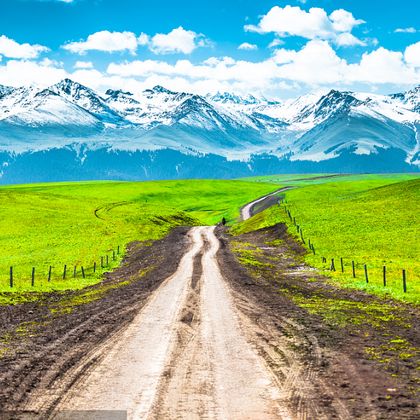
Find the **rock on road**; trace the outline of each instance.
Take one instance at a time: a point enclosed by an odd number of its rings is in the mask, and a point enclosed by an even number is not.
[[[56,408],[57,412],[69,410],[126,410],[129,419],[160,418],[269,419],[290,417],[284,405],[275,378],[244,331],[246,324],[240,317],[216,259],[219,243],[214,233],[214,227],[197,227],[190,230],[191,246],[180,262],[177,271],[159,287],[142,310],[130,325],[107,345],[98,349],[100,361],[85,373]]]

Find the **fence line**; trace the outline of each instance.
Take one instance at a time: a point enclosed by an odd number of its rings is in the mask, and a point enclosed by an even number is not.
[[[298,235],[300,235],[303,244],[306,244],[303,234],[303,228],[299,225],[295,216],[293,216],[290,210],[287,206],[287,201],[283,199],[278,201],[280,206],[283,204],[283,208],[287,216],[292,224],[296,227]],[[402,268],[402,281],[403,289],[404,293],[407,293],[407,279],[406,270]],[[363,264],[364,270],[364,276],[366,284],[369,284],[369,275],[368,268],[367,264]],[[387,270],[386,266],[383,266],[383,287],[387,287]],[[312,241],[309,237],[307,240],[308,244],[308,248],[316,255],[313,239]],[[352,274],[353,278],[357,278],[356,273],[356,269],[355,262],[353,259],[351,263],[352,270]],[[343,257],[340,257],[340,261],[341,273],[345,273],[345,266]],[[331,257],[330,271],[336,271],[335,263],[335,259]],[[321,258],[322,263],[326,263],[327,259],[324,255]]]
[[[15,287],[16,283],[16,274],[14,266],[10,266],[9,277],[9,286],[11,289]],[[36,267],[32,267],[31,275],[30,279],[31,287],[35,287],[36,279],[40,276],[36,277],[36,273],[40,271],[36,271]],[[102,269],[109,267],[109,256],[107,253],[104,259],[104,256],[100,256],[101,266]],[[68,265],[64,263],[62,275],[58,277],[65,281],[68,276]],[[89,267],[84,266],[80,265],[80,273],[82,278],[85,279],[88,273]],[[53,279],[53,266],[49,265],[48,272],[46,279],[49,284]],[[116,261],[116,256],[120,254],[120,247],[118,244],[117,250],[113,249],[108,252],[112,254],[112,261]],[[73,267],[73,278],[76,279],[78,274],[77,263]],[[92,273],[97,273],[97,263],[95,259],[92,266]],[[103,263],[106,258],[106,264]]]

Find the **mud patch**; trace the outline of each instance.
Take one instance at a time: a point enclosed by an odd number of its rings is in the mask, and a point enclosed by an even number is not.
[[[1,356],[0,373],[0,407],[4,410],[19,410],[25,408],[25,404],[33,393],[48,395],[48,389],[51,384],[63,377],[87,355],[92,348],[100,347],[108,338],[129,324],[140,310],[152,292],[168,277],[175,272],[181,258],[188,246],[187,228],[176,228],[165,238],[151,244],[133,243],[128,247],[127,255],[121,266],[112,273],[107,273],[101,283],[78,291],[46,294],[37,302],[1,308],[0,317]],[[58,400],[53,398],[42,410],[47,411],[54,407]],[[77,378],[66,377],[65,387],[70,387]]]
[[[237,305],[245,316],[252,321],[260,338],[259,351],[278,378],[279,384],[288,396],[291,410],[299,417],[321,418],[415,418],[420,414],[417,406],[419,346],[419,314],[417,308],[391,301],[385,301],[358,291],[337,288],[304,264],[303,257],[306,251],[288,235],[284,225],[279,225],[232,238],[225,229],[219,228],[218,235],[222,244],[218,257],[223,273],[235,294]]]

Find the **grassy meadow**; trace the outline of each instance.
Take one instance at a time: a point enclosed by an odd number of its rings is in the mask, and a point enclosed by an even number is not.
[[[278,188],[274,184],[239,181],[189,180],[185,181],[129,182],[90,182],[8,186],[0,187],[0,303],[10,302],[10,292],[45,291],[81,288],[99,281],[103,271],[108,271],[119,263],[126,244],[134,240],[151,240],[161,238],[173,227],[181,225],[208,225],[217,223],[224,215],[229,221],[239,217],[239,207],[256,198]],[[107,254],[109,264],[101,270],[99,257],[103,256],[105,266]],[[11,265],[13,268],[13,290],[9,286]],[[35,267],[35,285],[32,287],[32,267]],[[49,265],[53,267],[51,281],[48,282]],[[65,263],[67,268],[66,280],[62,279]],[[96,261],[98,270],[93,274],[93,262]],[[83,265],[86,277],[82,278],[81,269]],[[76,264],[77,270],[75,279],[72,274]],[[112,257],[113,250],[116,255],[114,261]],[[116,254],[118,245],[121,252]]]
[[[287,207],[302,229],[307,247],[308,239],[314,244],[316,254],[308,253],[306,259],[308,263],[328,273],[334,282],[344,286],[360,288],[378,294],[388,294],[395,298],[420,303],[420,252],[419,229],[420,201],[420,175],[358,175],[327,178],[314,178],[318,175],[308,176],[274,176],[253,178],[258,183],[268,182],[283,185],[292,185],[298,187],[284,193]],[[290,232],[300,239],[296,228],[284,211],[283,206],[274,206],[248,220],[233,227],[233,232],[237,234],[282,222],[287,223]],[[406,269],[407,281],[407,293],[403,293],[402,278],[402,269]],[[383,287],[383,266],[387,266],[387,287]],[[356,271],[356,279],[352,276],[351,260],[355,261]],[[367,264],[369,284],[365,283],[364,264]],[[335,261],[336,272],[329,271],[332,257]],[[344,273],[341,272],[340,258],[344,259]],[[322,262],[323,256],[327,259],[327,263]]]
[[[38,184],[0,187],[0,304],[29,299],[27,292],[41,292],[81,288],[100,281],[103,271],[109,271],[120,263],[126,245],[133,240],[145,241],[162,238],[175,226],[216,224],[223,216],[230,222],[234,235],[282,222],[287,223],[290,232],[300,239],[295,226],[291,222],[282,207],[274,206],[244,222],[238,223],[239,209],[243,205],[282,186],[296,186],[283,194],[288,208],[302,229],[306,244],[309,238],[315,247],[316,254],[308,253],[305,259],[308,263],[326,273],[339,285],[360,288],[378,294],[388,294],[395,298],[419,303],[420,297],[420,246],[419,242],[420,180],[419,175],[350,175],[334,176],[318,174],[303,175],[279,175],[228,181],[218,180],[159,181],[153,182],[93,182]],[[407,272],[407,294],[402,291],[402,268]],[[387,267],[387,287],[383,288],[383,265]],[[356,263],[356,279],[352,277],[351,260]],[[364,263],[368,267],[369,284],[364,279]],[[336,272],[329,271],[332,257],[335,261]],[[32,267],[35,267],[35,285],[31,284]],[[10,288],[10,270],[13,266],[13,288]],[[66,279],[63,279],[63,265],[67,265]],[[340,257],[344,262],[344,273],[341,272]],[[52,266],[50,283],[47,275]],[[86,270],[82,279],[81,266]],[[100,256],[105,264],[101,269]],[[98,269],[93,273],[94,261]],[[325,257],[328,263],[323,263],[321,257]],[[76,265],[76,278],[73,271]]]

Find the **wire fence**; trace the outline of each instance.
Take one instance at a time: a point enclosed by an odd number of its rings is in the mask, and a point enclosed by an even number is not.
[[[324,256],[321,257],[321,263],[329,265],[323,267],[332,272],[337,272],[337,265],[342,274],[347,272],[346,268],[349,268],[353,279],[360,278],[357,268],[361,265],[353,259],[349,264],[343,257],[339,257],[338,261],[334,258],[327,258]],[[288,207],[286,199],[280,199],[279,203],[292,224],[296,227],[297,233],[303,244],[308,246],[309,249],[315,256],[317,253],[314,242],[309,237],[305,237],[303,231],[302,227],[297,221],[296,217],[292,215],[292,213]],[[401,288],[404,293],[408,293],[407,284],[407,273],[406,269],[401,269],[400,274]],[[386,265],[383,265],[381,274],[383,287],[388,287],[388,270]],[[370,276],[368,264],[362,263],[363,268],[362,273],[362,277],[367,284],[369,284]]]
[[[117,260],[120,255],[120,247],[119,244],[116,248],[109,251],[104,255],[100,256],[94,261],[88,265],[74,264],[64,264],[63,266],[57,267],[49,264],[47,272],[43,270],[38,270],[34,265],[30,272],[30,277],[18,276],[16,274],[16,267],[10,265],[9,274],[9,288],[12,289],[16,287],[18,283],[29,280],[31,287],[35,287],[40,282],[46,281],[48,283],[60,280],[61,281],[80,278],[83,279],[94,276],[102,272],[109,267]]]

